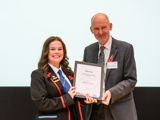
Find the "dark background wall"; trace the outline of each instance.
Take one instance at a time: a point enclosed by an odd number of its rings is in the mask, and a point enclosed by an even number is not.
[[[33,120],[36,112],[36,109],[30,97],[30,88],[28,87],[0,87],[0,120]],[[139,120],[160,120],[160,87],[136,87],[134,91],[134,94],[137,111]]]

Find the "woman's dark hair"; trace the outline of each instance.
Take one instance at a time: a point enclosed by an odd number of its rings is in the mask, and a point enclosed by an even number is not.
[[[73,73],[73,72],[69,66],[69,64],[68,60],[66,47],[64,43],[60,37],[54,36],[52,36],[48,38],[45,42],[43,46],[43,47],[40,59],[38,63],[38,69],[42,70],[43,73],[46,74],[49,72],[49,67],[50,69],[48,62],[49,46],[50,43],[54,41],[58,41],[62,43],[63,50],[64,52],[64,56],[61,62],[60,63],[61,66],[66,75],[72,75]]]

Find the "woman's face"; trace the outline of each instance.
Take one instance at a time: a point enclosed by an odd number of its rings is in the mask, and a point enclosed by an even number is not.
[[[58,68],[59,68],[60,63],[62,60],[64,56],[64,52],[63,47],[61,42],[56,40],[56,41],[51,42],[49,45],[49,50],[48,57],[49,63]]]

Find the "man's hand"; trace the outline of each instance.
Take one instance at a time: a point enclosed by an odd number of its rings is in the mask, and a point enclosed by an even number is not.
[[[107,90],[102,97],[102,104],[107,105],[109,105],[111,98],[111,92],[108,90]]]

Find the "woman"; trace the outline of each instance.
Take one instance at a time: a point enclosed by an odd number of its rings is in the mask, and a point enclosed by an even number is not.
[[[73,72],[69,66],[69,62],[68,61],[66,48],[64,43],[61,38],[54,36],[52,36],[47,39],[44,44],[42,52],[41,57],[38,64],[38,69],[33,71],[31,75],[31,97],[38,109],[37,119],[50,120],[52,119],[57,120],[82,120],[82,114],[81,107],[79,101],[75,98],[74,97],[76,93],[75,91],[75,87],[72,87],[73,79]]]

